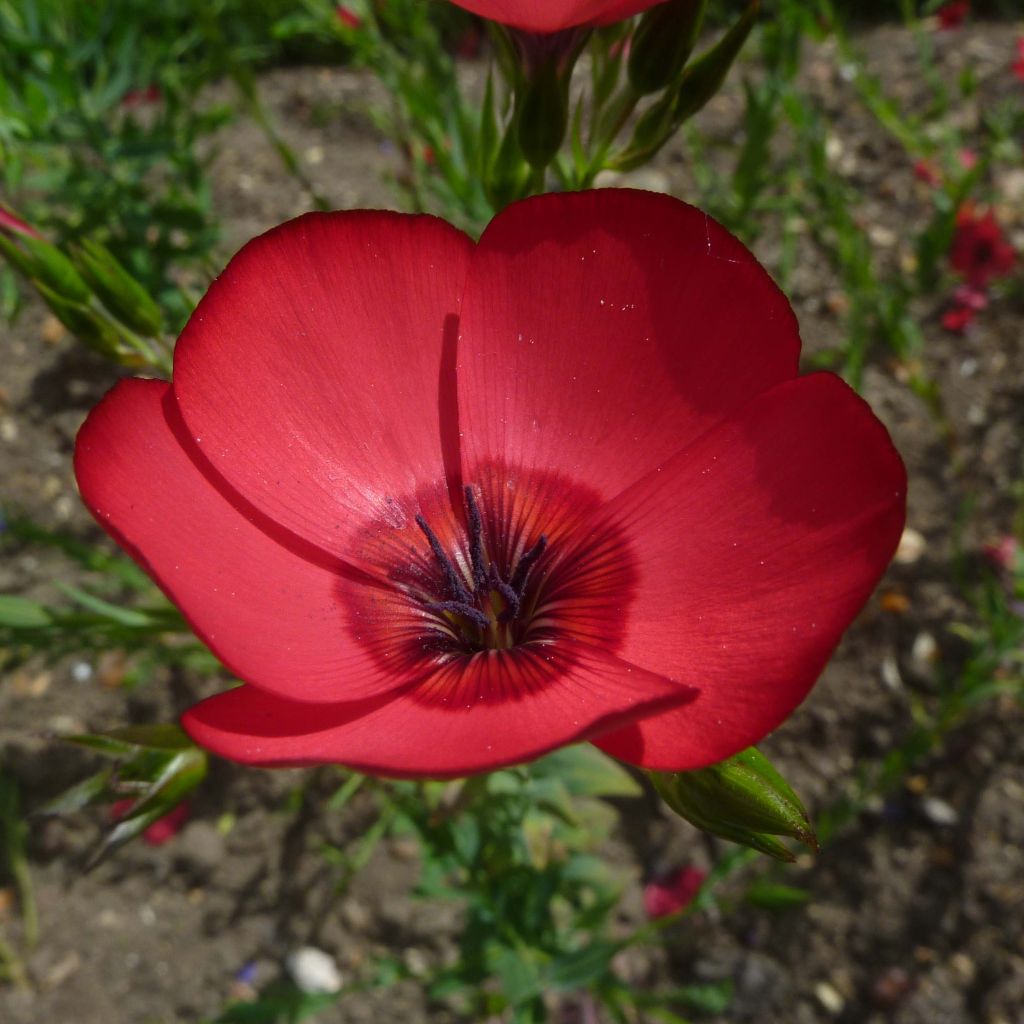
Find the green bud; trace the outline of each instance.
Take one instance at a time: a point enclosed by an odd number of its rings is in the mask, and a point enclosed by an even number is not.
[[[78,302],[70,301],[38,280],[36,286],[41,296],[57,318],[71,333],[90,347],[104,355],[121,360],[120,339],[113,327],[94,310]]]
[[[522,82],[516,93],[516,118],[518,143],[523,154],[532,167],[539,170],[547,167],[557,153],[565,136],[568,123],[568,97],[567,82],[563,82],[554,62],[546,62],[536,69],[532,77]]]
[[[75,252],[78,265],[106,307],[125,324],[133,330],[147,336],[158,336],[163,330],[163,317],[160,309],[148,293],[118,261],[106,247],[94,240],[86,240]]]
[[[759,7],[759,0],[752,0],[744,13],[714,47],[685,69],[680,85],[674,116],[674,121],[677,126],[699,111],[719,90],[755,23]]]
[[[656,789],[670,808],[702,830],[759,851],[780,860],[793,861],[796,857],[776,836],[793,838],[817,850],[817,839],[808,815],[799,798],[781,775],[756,748],[752,747],[729,759],[700,770],[676,773],[648,772]]]
[[[68,301],[80,303],[87,303],[91,297],[90,289],[72,262],[55,245],[45,240],[23,235],[21,244],[27,252],[33,263],[34,268],[32,276]]]
[[[645,94],[657,91],[671,84],[683,69],[693,50],[706,8],[706,0],[669,0],[650,9],[642,18],[632,38],[628,66],[629,81],[637,93]]]
[[[714,47],[684,69],[681,75],[639,118],[628,146],[608,163],[609,168],[621,171],[632,170],[650,160],[672,136],[682,123],[702,108],[719,89],[755,22],[760,0],[752,0],[742,16]]]

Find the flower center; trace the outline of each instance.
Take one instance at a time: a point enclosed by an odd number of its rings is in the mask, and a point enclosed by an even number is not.
[[[469,537],[470,574],[468,578],[461,573],[421,513],[414,519],[425,536],[441,574],[442,592],[437,599],[425,601],[424,608],[443,617],[464,650],[509,649],[525,638],[529,628],[530,614],[536,606],[536,594],[529,587],[532,571],[547,550],[547,538],[544,533],[520,555],[508,574],[503,574],[495,559],[489,557],[484,540],[483,518],[471,486],[465,486],[464,494]]]
[[[417,686],[418,699],[454,700],[464,683],[476,692],[535,689],[563,673],[585,647],[616,653],[621,644],[638,581],[635,557],[622,523],[601,514],[602,498],[584,484],[552,472],[520,469],[496,462],[480,462],[474,467],[472,488],[459,488],[460,507],[454,510],[447,479],[426,480],[413,491],[383,497],[361,531],[352,552],[353,563],[370,568],[375,582],[339,579],[338,591],[354,637],[372,654],[381,668],[399,679],[433,680]]]

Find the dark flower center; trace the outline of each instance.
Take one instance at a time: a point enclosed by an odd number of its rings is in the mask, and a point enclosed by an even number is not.
[[[417,699],[470,706],[479,700],[538,689],[562,675],[585,648],[615,653],[621,644],[639,577],[623,523],[601,513],[602,499],[589,487],[559,474],[482,461],[474,467],[472,489],[459,486],[459,507],[454,509],[447,479],[427,480],[413,491],[382,497],[352,551],[353,561],[371,571],[376,583],[339,580],[339,591],[354,636],[396,680],[417,681]]]
[[[441,593],[436,600],[427,600],[424,608],[441,616],[451,627],[464,650],[508,649],[524,638],[528,630],[530,613],[536,604],[536,595],[529,587],[532,571],[547,550],[547,538],[544,533],[518,557],[510,572],[503,574],[495,560],[488,557],[484,540],[483,519],[471,486],[465,486],[464,493],[469,539],[470,573],[468,579],[461,573],[421,513],[414,519],[426,537],[441,574]]]

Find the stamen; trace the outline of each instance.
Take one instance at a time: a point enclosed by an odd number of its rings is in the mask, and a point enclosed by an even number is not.
[[[490,624],[490,620],[486,614],[469,604],[459,601],[444,601],[427,604],[426,608],[431,611],[447,612],[459,615],[467,618],[482,629],[487,629]]]
[[[496,571],[492,568],[489,581],[491,587],[496,590],[506,603],[506,607],[497,618],[500,623],[506,623],[515,619],[519,612],[521,600],[520,595],[507,583],[498,577]]]
[[[474,584],[478,595],[484,590],[487,580],[487,572],[484,564],[483,533],[482,518],[471,487],[467,485],[464,489],[468,520],[470,529],[470,554]]]
[[[463,603],[468,607],[473,599],[444,550],[439,540],[430,528],[422,514],[416,514],[415,521],[425,535],[442,573],[449,595],[457,602]]]
[[[531,570],[543,554],[547,545],[547,537],[543,533],[534,545],[521,557],[510,581],[510,585],[521,601]]]

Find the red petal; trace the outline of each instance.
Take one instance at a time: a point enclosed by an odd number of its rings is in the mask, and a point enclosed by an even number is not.
[[[382,669],[353,638],[346,597],[357,584],[338,574],[346,570],[314,563],[285,548],[228,501],[190,457],[179,439],[182,429],[168,383],[134,380],[121,382],[91,413],[78,435],[74,467],[83,499],[102,526],[142,565],[183,612],[198,635],[234,673],[248,681],[297,700],[335,701],[382,693],[408,681]]]
[[[451,346],[471,240],[440,219],[380,212],[311,214],[287,223],[248,243],[233,259],[202,300],[179,341],[175,356],[174,390],[190,432],[214,467],[240,494],[276,522],[334,554],[346,554],[353,531],[376,514],[386,521],[395,516],[391,496],[412,493],[426,480],[443,488],[442,429],[453,430],[457,419],[451,367],[441,379],[442,350],[446,335]]]
[[[548,33],[578,25],[591,24],[607,24],[624,19],[656,5],[660,0],[454,0],[458,5],[483,17],[529,31]]]
[[[786,299],[746,249],[707,215],[670,197],[630,189],[539,196],[508,208],[486,229],[472,260],[463,306],[459,352],[459,404],[466,473],[496,454],[524,469],[560,470],[609,498],[665,461],[700,433],[755,394],[796,374],[799,347],[798,327]]]
[[[197,743],[232,760],[263,765],[338,763],[366,772],[396,777],[455,777],[532,759],[554,748],[601,733],[657,709],[676,705],[693,697],[693,691],[582,645],[574,649],[571,664],[553,669],[548,658],[522,648],[514,652],[492,652],[449,663],[398,696],[333,706],[301,704],[282,700],[250,687],[241,687],[205,700],[185,713],[182,724]]]
[[[905,470],[885,431],[865,403],[835,376],[816,374],[780,386],[763,395],[613,502],[607,512],[633,543],[640,579],[618,656],[700,688],[693,703],[602,738],[597,744],[613,756],[659,770],[686,770],[716,762],[763,738],[804,699],[842,634],[869,595],[896,548],[905,516]]]

